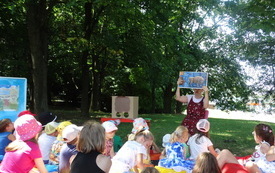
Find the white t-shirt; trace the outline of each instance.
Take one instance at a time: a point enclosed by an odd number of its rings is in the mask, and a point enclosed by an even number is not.
[[[194,97],[196,96],[194,95],[186,95],[188,99],[188,104],[193,96],[193,101],[196,103],[198,103],[204,98],[202,97],[198,99]]]
[[[45,134],[47,133],[43,133],[39,136],[38,140],[38,144],[41,151],[43,161],[44,160],[49,160],[49,157],[51,150],[53,142],[56,140],[56,137]]]
[[[187,145],[189,145],[191,154],[190,158],[192,159],[196,159],[198,155],[202,153],[203,152],[209,152],[208,148],[209,146],[213,146],[213,144],[210,140],[210,139],[205,136],[200,137],[198,141],[200,143],[196,143],[196,140],[199,134],[195,133],[197,134],[195,134],[189,138]]]
[[[110,169],[109,173],[119,173],[126,172],[133,168],[137,163],[137,154],[143,154],[143,158],[146,158],[147,156],[147,151],[145,147],[141,144],[135,141],[127,141],[120,149],[113,158],[112,161],[112,165]]]

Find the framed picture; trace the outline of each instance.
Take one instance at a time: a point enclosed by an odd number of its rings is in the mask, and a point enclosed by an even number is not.
[[[0,119],[8,118],[12,120],[13,122],[16,119],[18,114],[22,111],[26,110],[26,102],[27,98],[26,94],[27,88],[27,79],[25,78],[2,77],[0,77],[0,78]]]
[[[202,72],[187,72],[181,71],[179,75],[179,77],[181,77],[183,81],[183,83],[178,86],[181,88],[185,88],[200,89],[204,86],[207,86],[208,82],[208,73]]]

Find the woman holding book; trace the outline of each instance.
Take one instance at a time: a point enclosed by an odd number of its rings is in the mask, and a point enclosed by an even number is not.
[[[179,85],[183,85],[185,81],[184,81],[182,77],[179,77],[177,82],[176,99],[178,101],[182,103],[187,103],[187,115],[183,120],[181,124],[182,125],[188,128],[190,135],[196,134],[194,130],[196,127],[197,122],[201,119],[204,119],[206,114],[206,107],[207,109],[209,105],[209,101],[208,90],[207,86],[203,86],[202,89],[193,89],[194,94],[192,95],[185,95],[181,96],[180,94],[180,90]],[[204,92],[204,96],[203,94]]]

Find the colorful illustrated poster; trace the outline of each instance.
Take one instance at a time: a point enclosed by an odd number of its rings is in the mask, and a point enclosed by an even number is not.
[[[178,86],[181,88],[187,88],[200,89],[204,86],[207,86],[208,82],[208,74],[204,72],[185,72],[181,71],[179,75],[183,80],[183,83],[180,85]]]
[[[27,79],[23,78],[4,77],[0,77],[0,119],[6,118],[10,118],[14,122],[17,117],[18,113],[24,110],[26,110],[26,99],[27,99],[26,95],[27,83]]]

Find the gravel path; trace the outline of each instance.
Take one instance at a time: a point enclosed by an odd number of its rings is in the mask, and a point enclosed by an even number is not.
[[[209,117],[212,118],[230,119],[236,119],[249,120],[253,120],[267,122],[275,123],[275,114],[271,114],[257,113],[246,112],[238,111],[233,111],[227,112],[229,113],[219,110],[211,109],[207,109],[209,110]]]

